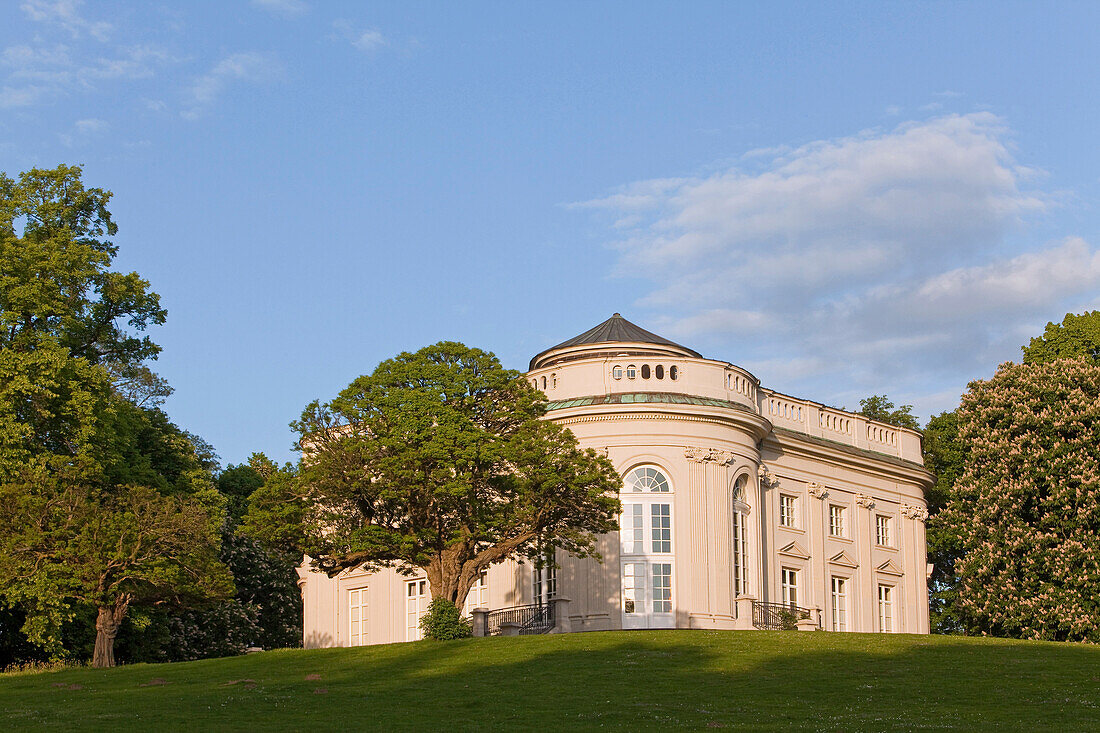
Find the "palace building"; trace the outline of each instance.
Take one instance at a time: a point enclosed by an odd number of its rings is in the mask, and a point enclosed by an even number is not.
[[[622,475],[620,531],[599,538],[602,562],[559,554],[546,568],[510,559],[489,568],[465,602],[477,633],[572,632],[640,628],[693,628],[716,629],[797,628],[837,631],[925,633],[929,632],[924,493],[934,481],[922,465],[921,434],[764,388],[751,373],[733,364],[713,359],[647,331],[618,315],[533,357],[526,377],[548,396],[548,418],[571,429],[581,444],[606,455]],[[427,580],[388,569],[372,573],[349,571],[332,578],[302,567],[299,572],[304,605],[305,647],[348,646],[420,639],[419,619],[430,601]]]

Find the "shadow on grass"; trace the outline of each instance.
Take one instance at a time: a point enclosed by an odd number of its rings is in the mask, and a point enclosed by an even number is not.
[[[249,657],[171,665],[138,665],[120,670],[69,672],[0,681],[0,700],[9,724],[66,728],[159,729],[342,729],[429,730],[602,729],[897,730],[921,729],[1100,730],[1100,649],[1085,646],[924,637],[817,633],[664,631],[660,632],[616,632],[439,643],[424,642],[357,649],[272,652]],[[12,685],[37,698],[20,709],[11,707]],[[154,678],[163,682],[140,688]]]

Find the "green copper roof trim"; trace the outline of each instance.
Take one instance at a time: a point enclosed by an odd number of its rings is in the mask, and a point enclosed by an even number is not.
[[[608,395],[587,396],[568,400],[550,401],[547,406],[547,410],[551,411],[576,407],[600,405],[655,403],[660,404],[681,404],[727,408],[739,410],[755,414],[755,410],[743,404],[720,399],[699,397],[685,394],[656,392],[644,392],[642,393],[620,393]]]

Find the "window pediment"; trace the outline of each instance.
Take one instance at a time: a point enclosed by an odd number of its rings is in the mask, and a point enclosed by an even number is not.
[[[876,570],[880,573],[897,576],[900,577],[904,575],[903,571],[891,560],[888,559],[877,567]]]
[[[805,560],[810,557],[806,551],[796,540],[788,544],[779,550],[779,554],[789,557],[792,557]]]
[[[858,562],[854,561],[846,551],[842,551],[828,560],[832,564],[852,568],[858,568]]]

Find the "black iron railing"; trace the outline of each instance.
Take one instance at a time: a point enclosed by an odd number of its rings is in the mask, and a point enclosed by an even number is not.
[[[501,634],[501,627],[505,624],[513,624],[519,626],[519,635],[530,635],[547,633],[554,628],[554,604],[550,603],[519,606],[491,611],[485,617],[486,627],[483,631],[486,636]]]
[[[760,629],[785,630],[796,630],[798,621],[812,618],[812,610],[791,604],[782,604],[753,601],[752,607],[753,615],[753,626]]]

